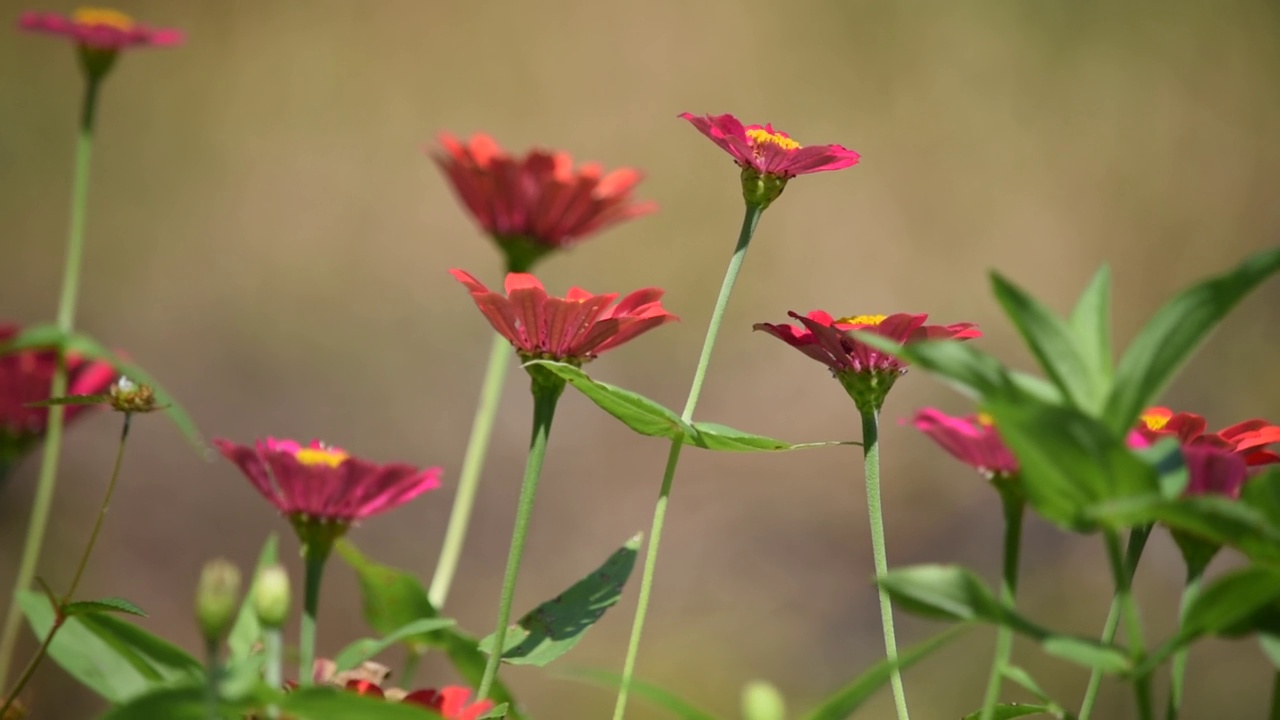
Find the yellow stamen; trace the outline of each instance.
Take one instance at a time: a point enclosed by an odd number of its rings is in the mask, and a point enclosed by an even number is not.
[[[984,427],[995,427],[994,418],[986,412],[979,412],[976,417],[978,424]]]
[[[760,145],[766,143],[772,143],[784,150],[790,151],[799,149],[801,145],[791,138],[775,133],[771,133],[761,128],[755,128],[746,130],[747,137],[751,140],[753,145]]]
[[[350,456],[346,453],[340,450],[324,448],[301,448],[295,454],[296,459],[304,465],[312,466],[319,465],[326,465],[330,467],[337,467]]]
[[[135,26],[133,19],[121,12],[109,9],[95,8],[79,8],[73,14],[72,19],[77,25],[86,26],[106,26],[123,31],[131,31]]]
[[[1162,430],[1167,424],[1170,418],[1166,416],[1154,414],[1145,414],[1140,417],[1141,422],[1143,422],[1149,430],[1156,431]]]
[[[870,326],[877,326],[883,322],[887,316],[883,315],[857,315],[837,319],[835,322],[841,324],[865,325]]]

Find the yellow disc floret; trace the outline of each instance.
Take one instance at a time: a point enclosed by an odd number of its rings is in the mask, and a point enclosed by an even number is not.
[[[1140,420],[1144,423],[1147,428],[1152,431],[1159,431],[1164,429],[1171,417],[1166,415],[1154,413],[1148,413],[1140,416]]]
[[[763,128],[746,129],[746,136],[751,140],[752,144],[757,146],[763,144],[770,143],[776,145],[782,149],[788,151],[800,149],[801,145],[797,142],[784,134],[769,131]]]
[[[839,324],[847,324],[869,326],[878,326],[886,319],[886,315],[857,315],[837,319],[835,322]]]
[[[98,8],[80,8],[74,12],[72,19],[77,25],[86,26],[105,26],[124,31],[131,31],[135,26],[135,22],[129,16],[115,10]]]
[[[994,427],[994,419],[989,413],[981,412],[976,415],[976,421],[980,426],[989,428]]]
[[[295,454],[296,459],[301,463],[308,466],[325,465],[332,467],[337,467],[349,457],[347,453],[341,450],[329,448],[308,448],[300,448]]]

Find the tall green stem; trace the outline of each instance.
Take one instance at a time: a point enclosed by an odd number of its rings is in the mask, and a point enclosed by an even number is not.
[[[1106,546],[1116,588],[1116,600],[1120,608],[1120,614],[1128,636],[1129,652],[1137,666],[1145,652],[1145,645],[1139,612],[1130,588],[1132,578],[1122,551],[1118,534],[1108,529],[1105,533]],[[1135,696],[1141,720],[1153,720],[1153,708],[1149,675],[1134,681]]]
[[[672,442],[653,516],[637,605],[613,718],[619,720],[624,717],[644,624],[648,609],[665,517],[676,469],[683,444],[683,438]],[[724,314],[751,241],[763,211],[761,207],[747,205],[734,253],[729,263],[710,321],[694,376],[682,415],[684,422],[691,421],[698,401]]]
[[[282,632],[279,627],[264,627],[263,632],[265,664],[263,674],[264,681],[269,688],[278,691],[284,687],[283,674],[283,641]],[[267,707],[267,717],[274,719],[280,717],[279,707],[273,704]]]
[[[444,605],[457,569],[474,505],[479,483],[506,375],[511,362],[511,344],[502,336],[494,333],[478,405],[465,452],[456,493],[439,558],[428,592],[430,603],[439,611]]]
[[[861,409],[861,415],[864,457],[864,470],[874,566],[877,579],[882,579],[888,574],[888,567],[882,513],[878,435],[878,414],[875,409]],[[898,656],[897,652],[891,601],[888,592],[882,587],[877,587],[887,661],[895,664],[890,678],[897,716],[901,720],[908,720],[906,698],[900,671],[896,664]]]
[[[1270,709],[1268,715],[1269,720],[1280,720],[1280,669],[1274,673],[1273,680],[1273,685]]]
[[[1188,654],[1189,649],[1184,645],[1175,654],[1172,660],[1170,693],[1167,708],[1166,720],[1177,720],[1179,715],[1183,696],[1183,687]],[[1188,575],[1180,603],[1179,618],[1180,624],[1185,618],[1189,608],[1199,595],[1203,579],[1204,565],[1198,567],[1192,566],[1188,568]]]
[[[305,585],[304,590],[304,610],[301,620],[299,651],[299,670],[298,683],[303,686],[311,685],[314,681],[314,666],[316,639],[317,616],[323,572],[331,546],[323,541],[315,540],[304,544]]]
[[[1001,601],[1011,608],[1015,602],[1018,576],[1024,502],[1015,488],[1000,488],[1005,525]],[[996,645],[980,720],[993,720],[1003,678],[1011,656],[1013,633],[1011,628],[1001,625],[997,632]]]
[[[206,703],[206,720],[222,720],[219,708],[220,703],[219,692],[219,683],[221,679],[221,669],[219,657],[219,646],[217,640],[208,640],[205,647],[206,665],[205,699]]]
[[[80,279],[93,130],[100,79],[89,79],[86,84],[76,150],[70,213],[70,225],[64,271],[56,321],[61,337],[58,349],[58,363],[51,385],[51,398],[66,395],[68,381],[64,353],[65,340],[73,331]],[[62,406],[56,405],[49,408],[41,465],[27,533],[17,575],[13,586],[15,592],[27,589],[33,580],[49,519],[54,494],[65,413]],[[22,618],[21,609],[11,595],[0,638],[0,685],[6,681],[12,662]]]
[[[500,603],[493,646],[488,658],[477,693],[480,699],[486,699],[496,679],[501,663],[517,580],[551,427],[557,403],[564,386],[564,381],[545,377],[551,374],[543,368],[533,370],[533,428],[525,473],[522,484],[509,554],[500,597]]]
[[[1151,525],[1133,528],[1130,533],[1125,554],[1125,572],[1129,582],[1131,582],[1151,531]],[[1101,670],[1095,668],[1091,673],[1077,720],[1088,720],[1096,701],[1102,678]],[[1120,599],[1115,596],[1110,607],[1101,636],[1101,643],[1110,644],[1114,639],[1120,616]]]

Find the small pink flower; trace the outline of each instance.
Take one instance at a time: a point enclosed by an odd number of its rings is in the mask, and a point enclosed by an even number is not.
[[[657,210],[655,202],[637,202],[631,192],[644,176],[637,170],[624,167],[605,173],[599,164],[587,163],[576,169],[568,152],[533,150],[521,158],[507,153],[489,136],[478,132],[465,141],[443,132],[438,138],[444,152],[430,152],[451,183],[457,195],[481,227],[508,253],[511,269],[526,270],[544,253],[570,246],[607,227]]]
[[[13,461],[45,433],[48,421],[49,408],[29,405],[50,399],[52,380],[57,368],[57,351],[52,349],[28,349],[0,354],[0,467]],[[66,395],[99,395],[107,392],[118,375],[109,363],[84,359],[74,354],[67,354],[68,386]],[[93,405],[71,404],[64,406],[64,422],[71,423]],[[0,323],[0,346],[18,337],[20,329],[16,325]]]
[[[377,464],[351,456],[343,450],[314,441],[305,447],[294,441],[267,438],[250,447],[219,439],[213,442],[223,455],[237,465],[258,491],[282,513],[295,522],[312,522],[336,524],[344,529],[353,523],[396,507],[425,492],[439,487],[441,471],[438,467],[419,469],[406,464]]]
[[[989,419],[980,414],[966,417],[951,416],[932,408],[926,408],[917,412],[912,424],[927,435],[951,455],[989,478],[1016,475],[1019,469],[1018,461],[1002,440]]]
[[[56,13],[28,11],[21,14],[18,24],[20,28],[29,31],[61,35],[70,39],[81,46],[95,50],[114,51],[135,47],[162,47],[180,44],[184,38],[183,33],[177,29],[153,28],[134,21],[125,14],[110,9],[83,8],[75,11],[70,18]]]
[[[822,145],[802,146],[785,133],[774,129],[771,125],[744,125],[731,114],[695,116],[689,112],[678,116],[686,120],[731,156],[740,167],[752,170],[759,174],[788,179],[798,175],[843,169],[857,164],[860,158],[858,153],[838,145]]]
[[[402,702],[430,708],[440,713],[445,720],[476,720],[495,706],[491,700],[481,700],[469,703],[471,692],[468,688],[457,686],[449,686],[437,690],[431,689],[414,691],[403,698]]]
[[[1207,432],[1207,422],[1201,415],[1185,412],[1176,412],[1164,407],[1153,407],[1146,410],[1139,419],[1136,431],[1151,441],[1164,436],[1175,436],[1184,447],[1201,444],[1211,444],[1241,455],[1249,466],[1256,466],[1280,463],[1280,456],[1265,447],[1271,444],[1280,442],[1280,427],[1261,419],[1251,419],[1233,425],[1214,433]]]
[[[678,318],[661,307],[662,289],[646,288],[633,292],[614,305],[618,293],[595,295],[574,286],[563,299],[549,296],[540,282],[532,275],[524,273],[508,273],[505,282],[506,296],[490,290],[468,273],[454,268],[450,273],[469,290],[477,306],[496,331],[511,342],[521,356],[527,359],[548,359],[581,364],[650,330]]]

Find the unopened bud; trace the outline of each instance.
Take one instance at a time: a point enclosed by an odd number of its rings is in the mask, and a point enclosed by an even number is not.
[[[261,624],[266,627],[277,628],[283,625],[287,618],[291,603],[289,578],[285,568],[279,565],[270,565],[261,571],[256,580],[253,599],[255,611]]]
[[[197,620],[205,640],[210,643],[219,643],[229,630],[237,612],[241,579],[240,572],[235,565],[224,559],[217,559],[207,562],[202,571],[197,589],[195,607]]]

